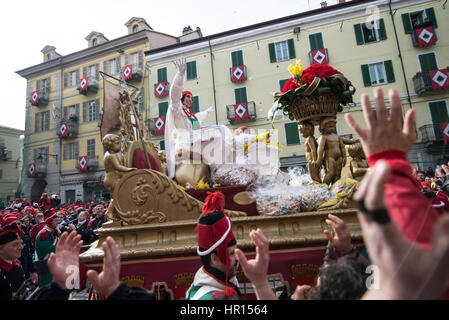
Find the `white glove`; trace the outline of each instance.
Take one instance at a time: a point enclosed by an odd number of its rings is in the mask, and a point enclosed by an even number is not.
[[[213,106],[210,106],[206,111],[209,113],[214,111],[214,110]]]
[[[182,57],[181,58],[176,61],[175,60],[175,65],[176,65],[178,69],[181,74],[185,73],[186,69],[186,58]]]

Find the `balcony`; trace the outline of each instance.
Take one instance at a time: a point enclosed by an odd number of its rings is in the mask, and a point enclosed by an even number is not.
[[[415,91],[419,96],[423,96],[441,93],[443,91],[447,91],[449,87],[449,79],[446,73],[449,73],[449,66],[445,69],[435,70],[427,72],[419,72],[412,78],[415,90]],[[431,74],[433,75],[431,78]]]
[[[240,65],[242,66],[231,67],[230,70],[230,76],[231,82],[236,83],[240,83],[246,81],[247,77],[247,70],[246,65]]]
[[[421,138],[421,143],[423,143],[428,147],[432,145],[432,144],[439,143],[443,142],[443,135],[440,126],[440,124],[427,124],[429,125],[420,126],[419,131]]]
[[[79,125],[78,119],[76,116],[72,116],[67,120],[61,120],[57,129],[59,131],[57,132],[58,136],[62,139],[69,139],[76,138],[78,135],[78,123]]]
[[[0,147],[0,161],[7,161],[12,159],[12,151],[6,149],[8,148],[1,146]]]
[[[310,64],[316,64],[327,65],[329,62],[328,48],[324,48],[322,49],[311,51],[309,52],[309,56]]]
[[[152,134],[157,136],[159,135],[163,135],[165,131],[165,118],[163,115],[162,117],[158,117],[149,119],[147,121],[148,129],[151,133]]]
[[[139,67],[139,65],[137,64],[132,64],[130,65],[124,66],[123,71],[123,75],[126,81],[141,81],[143,77],[143,68]],[[129,66],[131,66],[131,71],[129,71]]]
[[[236,104],[228,105],[226,106],[227,114],[227,118],[230,122],[231,124],[236,123],[255,121],[256,119],[256,109],[255,102],[253,101],[249,101],[251,102]]]
[[[89,93],[93,93],[93,94],[97,93],[99,88],[98,83],[98,81],[89,77],[87,77],[87,81],[86,82],[86,78],[84,78],[80,80],[80,84],[77,88],[80,94],[87,96]]]
[[[38,160],[34,163],[30,163],[28,166],[28,177],[35,178],[42,178],[46,177],[47,173],[47,169],[48,163],[45,159],[43,160]]]
[[[165,97],[169,95],[169,89],[170,87],[168,82],[159,82],[154,85],[154,93],[156,97],[161,98]]]
[[[50,89],[48,87],[38,90],[32,92],[30,98],[31,105],[36,106],[47,106],[49,102],[49,95]]]
[[[99,166],[99,157],[96,155],[92,157],[87,157],[87,162],[86,166],[87,170],[84,171],[95,171]],[[79,158],[75,163],[75,169],[78,170],[83,171],[80,168]]]
[[[431,25],[430,27],[422,28],[415,28],[411,34],[413,46],[416,48],[426,48],[432,46],[430,45],[435,45],[438,39],[435,30]]]

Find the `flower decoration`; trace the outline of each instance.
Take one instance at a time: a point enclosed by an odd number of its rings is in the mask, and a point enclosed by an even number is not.
[[[282,111],[284,115],[288,115],[291,120],[295,119],[291,109],[293,102],[298,99],[311,98],[326,95],[332,95],[336,97],[340,105],[337,111],[341,111],[342,106],[353,103],[352,96],[355,90],[350,81],[339,71],[328,65],[314,64],[304,70],[300,60],[297,60],[295,66],[290,65],[288,69],[292,76],[285,84],[280,92],[274,92],[275,102],[268,115],[273,121],[278,111]]]

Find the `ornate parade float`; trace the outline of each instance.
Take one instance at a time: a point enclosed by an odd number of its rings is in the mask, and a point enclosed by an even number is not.
[[[341,111],[342,106],[352,102],[353,87],[344,75],[328,66],[315,64],[303,71],[299,61],[296,66],[290,66],[291,77],[280,94],[275,92],[275,104],[270,112],[273,119],[279,110],[298,122],[300,130],[305,139],[308,174],[298,174],[298,170],[291,170],[288,174],[275,170],[251,170],[245,165],[233,165],[215,169],[209,180],[185,186],[167,176],[163,152],[158,152],[150,140],[141,115],[135,108],[139,98],[136,93],[116,87],[113,95],[106,89],[112,85],[105,80],[105,109],[116,103],[116,112],[120,119],[120,134],[102,134],[105,153],[105,186],[111,191],[112,199],[107,214],[112,221],[104,224],[97,232],[99,240],[91,245],[90,249],[80,255],[81,261],[89,268],[101,270],[103,258],[102,244],[109,235],[121,246],[121,280],[129,284],[141,286],[154,291],[158,299],[182,299],[201,263],[196,253],[197,245],[196,226],[207,192],[221,191],[225,196],[227,213],[231,218],[238,246],[252,258],[256,250],[249,237],[249,231],[260,227],[270,241],[271,260],[269,270],[270,284],[278,294],[290,295],[297,284],[312,284],[325,255],[328,241],[322,230],[330,228],[324,221],[330,212],[346,221],[355,243],[361,243],[361,232],[356,215],[355,206],[351,200],[357,181],[363,174],[366,166],[356,141],[342,139],[334,133],[337,112]],[[261,147],[274,149],[278,159],[280,146],[269,141],[270,134],[266,133],[244,144],[245,153]],[[250,299],[255,297],[252,286],[243,274],[238,273],[242,293]],[[347,161],[352,176],[341,178],[341,172]],[[346,155],[346,143],[352,149],[353,158],[350,162]],[[317,141],[314,136],[315,125],[319,127],[321,135]]]

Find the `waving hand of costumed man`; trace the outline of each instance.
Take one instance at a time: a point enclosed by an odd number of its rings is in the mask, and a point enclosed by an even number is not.
[[[194,114],[191,110],[193,96],[190,91],[182,91],[186,75],[186,58],[182,58],[175,62],[178,69],[170,89],[170,105],[166,114],[165,133],[165,140],[168,176],[173,179],[175,172],[175,148],[174,135],[176,130],[183,130],[192,131],[201,128],[201,122],[205,120],[209,112],[211,112],[213,108],[211,107],[205,111]]]

